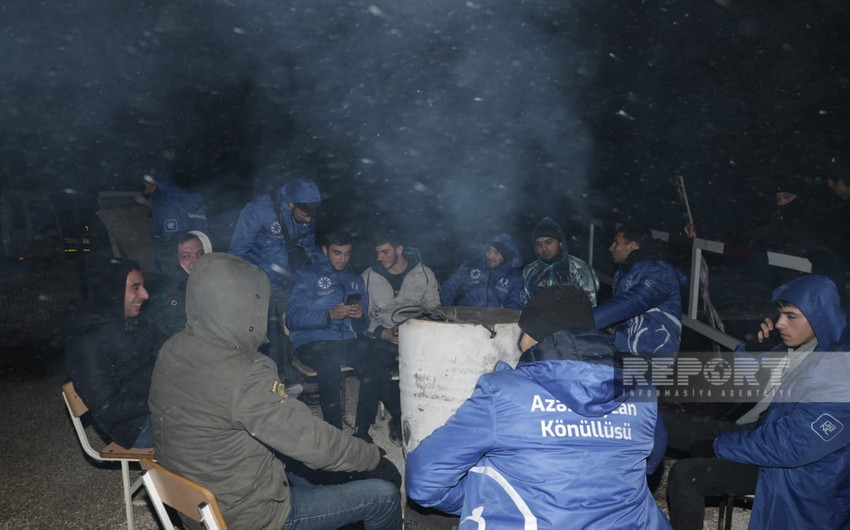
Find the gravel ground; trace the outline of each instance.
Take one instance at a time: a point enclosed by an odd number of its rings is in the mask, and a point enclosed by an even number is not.
[[[0,368],[0,416],[5,421],[0,434],[0,444],[4,449],[0,454],[0,530],[47,529],[123,529],[127,527],[122,500],[121,472],[117,465],[95,465],[84,456],[75,435],[61,396],[61,385],[66,379],[61,360],[61,349],[45,340],[39,347],[28,344],[4,344],[3,360]],[[448,530],[456,527],[457,519],[432,513],[425,513],[408,508],[406,518],[406,529]],[[388,458],[403,472],[404,460],[401,449],[389,442],[386,420],[379,420],[370,432],[377,443],[387,451]],[[139,530],[160,529],[148,504],[134,507],[136,524]],[[750,511],[736,507],[734,511],[733,530],[746,529]],[[656,492],[656,499],[665,512],[666,471]],[[716,528],[717,508],[708,508],[706,516],[705,528]],[[352,399],[356,392],[356,379],[350,377],[348,384],[355,385],[348,394]],[[667,459],[664,467],[669,468],[673,460]]]

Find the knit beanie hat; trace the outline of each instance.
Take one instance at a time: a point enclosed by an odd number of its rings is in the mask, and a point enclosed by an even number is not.
[[[520,329],[539,342],[561,330],[572,328],[594,328],[595,324],[591,305],[588,295],[580,288],[570,285],[554,285],[543,290],[536,294],[523,309],[518,322]]]
[[[504,261],[504,262],[509,263],[515,254],[510,250],[508,246],[500,242],[496,241],[491,241],[490,246],[492,247],[500,254]]]
[[[546,217],[541,220],[535,227],[533,231],[533,240],[543,237],[550,237],[558,240],[562,242],[564,241],[565,237],[564,233],[561,227],[550,218]]]

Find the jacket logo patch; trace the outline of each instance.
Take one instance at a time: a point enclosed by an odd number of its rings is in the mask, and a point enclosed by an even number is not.
[[[284,384],[277,380],[275,380],[272,385],[271,392],[277,395],[282,398],[287,398],[288,396],[286,392],[286,389]]]
[[[172,307],[176,307],[178,304],[177,300],[176,299],[172,299],[170,302],[170,304]]]
[[[827,413],[824,413],[817,418],[811,425],[812,430],[825,442],[829,442],[841,433],[844,427],[842,423],[833,416]]]
[[[276,235],[281,234],[281,227],[279,222],[275,221],[269,226],[269,230],[271,233]]]
[[[510,281],[507,277],[503,277],[498,281],[498,285],[501,287],[507,288],[509,286],[510,282]]]
[[[164,230],[167,232],[174,232],[178,230],[178,223],[176,219],[169,219],[164,221]]]
[[[317,284],[320,289],[327,289],[331,287],[332,283],[331,279],[326,276],[322,276],[318,278]]]
[[[480,278],[481,274],[481,270],[476,268],[470,270],[470,278],[474,280],[476,280]]]

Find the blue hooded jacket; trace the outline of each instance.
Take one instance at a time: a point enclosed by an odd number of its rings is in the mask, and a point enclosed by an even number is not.
[[[670,524],[655,502],[645,478],[662,460],[667,438],[655,401],[628,399],[619,392],[615,353],[609,339],[602,331],[577,329],[560,331],[527,350],[515,370],[500,361],[494,372],[480,377],[473,394],[445,424],[426,438],[408,456],[405,481],[408,496],[422,505],[462,516],[458,530],[474,530],[480,528],[569,529],[669,529]]]
[[[273,290],[284,290],[289,287],[293,272],[290,268],[290,258],[287,251],[285,238],[272,201],[268,194],[262,194],[251,200],[242,210],[235,226],[228,252],[256,265],[268,275]],[[296,222],[288,203],[317,203],[322,200],[317,186],[312,180],[297,179],[287,183],[278,190],[278,201],[282,218],[294,243],[304,250],[311,263],[325,258],[315,243],[316,229],[316,218],[307,223]]]
[[[758,428],[721,434],[714,443],[715,454],[720,458],[760,466],[750,528],[783,529],[817,528],[822,529],[850,529],[850,389],[850,361],[846,352],[850,347],[846,315],[842,309],[835,285],[825,276],[807,275],[782,285],[773,292],[773,302],[783,300],[796,306],[806,317],[818,341],[817,347],[784,379]]]
[[[446,306],[458,305],[460,306],[523,309],[522,301],[523,279],[521,270],[522,262],[521,255],[515,242],[506,234],[500,234],[483,246],[477,259],[460,266],[450,278],[441,285],[441,305]],[[513,255],[494,271],[487,266],[486,256],[488,249],[495,242],[507,248]]]
[[[681,316],[682,312],[680,290],[687,285],[687,277],[664,260],[656,260],[638,253],[641,249],[631,252],[637,255],[634,263],[618,269],[613,278],[613,296],[593,309],[596,328],[602,329],[614,326],[614,343],[618,351],[632,353],[648,358],[658,355],[678,354],[681,338]]]
[[[364,331],[368,325],[368,297],[362,277],[354,272],[349,264],[343,271],[337,271],[323,254],[323,259],[299,269],[295,274],[292,290],[287,301],[285,321],[290,331],[290,340],[294,349],[308,343],[319,341],[356,339],[358,331]],[[346,300],[349,294],[361,293],[361,306],[363,317],[357,320],[349,318],[334,320],[329,319],[329,310]]]

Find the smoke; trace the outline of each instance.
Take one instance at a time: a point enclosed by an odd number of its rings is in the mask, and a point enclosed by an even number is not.
[[[518,214],[545,215],[567,204],[578,213],[583,209],[591,140],[576,110],[575,94],[591,71],[572,8],[545,2],[502,0],[481,3],[440,0],[409,2],[344,2],[301,0],[284,3],[254,0],[158,3],[70,2],[7,2],[0,8],[2,56],[0,60],[0,97],[5,104],[0,127],[4,139],[0,160],[3,179],[16,185],[58,186],[89,191],[139,188],[142,168],[152,160],[171,159],[178,182],[208,197],[225,232],[249,196],[275,187],[297,175],[315,178],[325,194],[330,219],[378,219],[419,231],[428,226],[447,232],[471,232],[482,239],[516,224]]]

